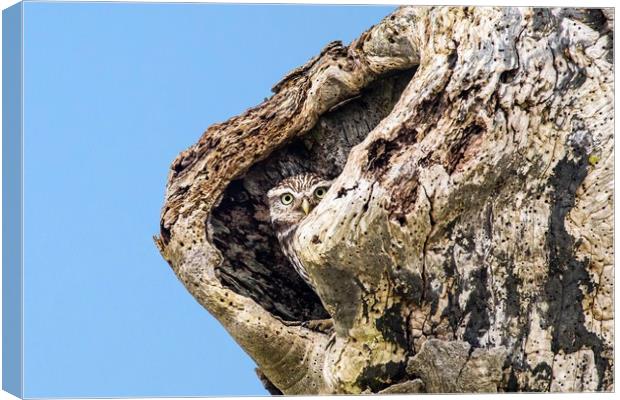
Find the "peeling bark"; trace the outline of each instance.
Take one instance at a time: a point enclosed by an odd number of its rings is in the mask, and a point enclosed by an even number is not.
[[[255,361],[270,392],[287,394],[512,391],[613,391],[613,14],[612,10],[461,7],[402,7],[346,47],[336,42],[277,84],[272,97],[241,115],[209,128],[194,146],[180,154],[171,166],[157,247],[189,292],[216,318]],[[270,224],[264,194],[282,177],[308,171],[336,179],[323,200],[306,218],[294,236],[294,246],[317,287],[315,295],[293,271],[280,251]],[[304,328],[298,322],[328,317],[334,318],[334,337]]]

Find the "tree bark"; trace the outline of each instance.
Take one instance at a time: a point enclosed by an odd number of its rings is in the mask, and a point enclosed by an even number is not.
[[[195,145],[180,154],[171,166],[157,246],[185,287],[218,320],[256,362],[260,376],[272,393],[293,394],[512,391],[613,391],[613,14],[611,10],[460,7],[401,7],[346,47],[336,41],[276,85],[272,97],[241,115],[210,127]],[[325,197],[300,225],[293,242],[298,254],[317,286],[318,296],[296,275],[281,252],[270,225],[265,193],[283,177],[308,170],[336,180]],[[334,318],[334,336],[304,328],[297,322],[329,317]]]

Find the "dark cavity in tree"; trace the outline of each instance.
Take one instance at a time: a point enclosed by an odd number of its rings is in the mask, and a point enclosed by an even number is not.
[[[322,116],[314,127],[303,136],[292,141],[273,153],[265,160],[254,165],[243,177],[232,182],[225,191],[219,204],[214,210],[209,220],[213,242],[223,255],[223,262],[217,270],[222,283],[236,292],[251,298],[272,314],[290,321],[302,321],[311,319],[326,318],[327,314],[317,296],[295,272],[281,251],[269,219],[269,212],[265,197],[266,192],[281,180],[289,176],[305,172],[313,172],[329,178],[336,178],[343,169],[351,148],[361,142],[374,127],[390,113],[415,71],[411,69],[380,79],[362,92],[360,96],[339,106]]]

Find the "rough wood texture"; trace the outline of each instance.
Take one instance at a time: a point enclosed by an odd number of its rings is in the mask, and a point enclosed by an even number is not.
[[[506,356],[505,347],[497,347],[489,349],[473,348],[469,343],[460,341],[443,341],[436,339],[429,339],[422,346],[419,352],[408,361],[407,372],[412,375],[420,376],[426,390],[433,393],[446,393],[463,392],[467,393],[480,392],[496,392],[502,377],[502,369]]]
[[[216,317],[259,366],[259,375],[273,393],[399,393],[405,391],[572,391],[613,390],[613,13],[609,10],[449,7],[427,8],[403,7],[363,34],[348,47],[332,42],[320,55],[292,72],[274,87],[274,95],[254,109],[208,129],[194,146],[179,155],[171,167],[157,246],[192,295]],[[303,171],[317,172],[337,179],[325,197],[303,222],[295,235],[296,251],[317,285],[318,297],[288,268],[269,225],[264,195],[280,177]],[[294,322],[330,316],[335,319],[335,337],[306,329]]]

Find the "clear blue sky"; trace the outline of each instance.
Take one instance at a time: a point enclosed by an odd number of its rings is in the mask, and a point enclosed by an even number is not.
[[[254,395],[266,393],[255,376],[253,362],[206,311],[187,293],[158,253],[150,237],[157,232],[168,167],[177,153],[194,143],[207,126],[235,115],[267,98],[271,86],[289,70],[305,62],[331,40],[350,41],[391,11],[391,7],[355,6],[244,6],[187,4],[33,3],[25,4],[25,127],[25,396],[135,396]]]

